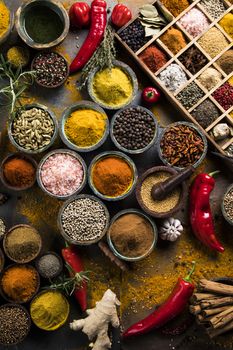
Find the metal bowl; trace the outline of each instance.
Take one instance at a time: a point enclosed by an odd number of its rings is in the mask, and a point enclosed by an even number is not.
[[[124,63],[120,61],[115,60],[112,66],[121,68],[126,74],[130,77],[133,88],[133,91],[131,96],[127,102],[123,104],[113,107],[115,106],[110,106],[105,104],[100,101],[94,96],[93,89],[93,80],[95,75],[99,70],[98,68],[94,69],[89,76],[87,84],[88,93],[93,101],[98,104],[105,109],[112,110],[117,110],[126,106],[129,105],[136,96],[138,91],[138,83],[136,75],[130,67]]]
[[[103,238],[107,231],[109,226],[109,222],[110,218],[108,210],[104,203],[99,199],[94,196],[86,194],[82,194],[77,196],[73,197],[66,201],[60,209],[58,216],[58,226],[60,229],[61,234],[65,240],[66,241],[71,244],[78,245],[86,246],[89,245],[96,243]],[[81,199],[82,198],[88,198],[97,202],[102,206],[105,212],[106,219],[106,223],[105,228],[102,233],[101,236],[95,239],[87,241],[81,241],[75,240],[68,236],[64,230],[63,228],[62,221],[62,215],[65,208],[72,202],[77,199]]]
[[[1,36],[0,41],[0,45],[1,45],[7,40],[11,33],[13,29],[14,25],[14,14],[9,8],[10,13],[10,17],[9,26],[6,32]],[[4,1],[3,1],[4,3],[6,2]],[[7,7],[7,4],[6,5]]]
[[[68,33],[70,24],[69,17],[67,12],[61,3],[53,0],[30,0],[25,3],[19,7],[16,13],[16,27],[18,34],[25,43],[29,46],[35,49],[41,50],[50,48],[56,46],[62,42],[66,37]],[[63,23],[63,31],[61,35],[55,40],[49,43],[43,44],[35,42],[27,33],[25,26],[25,15],[32,7],[36,12],[36,6],[43,6],[54,10],[58,14],[60,18]]]
[[[196,168],[200,165],[206,156],[207,152],[208,146],[207,140],[205,136],[199,128],[194,124],[193,123],[180,121],[181,122],[176,122],[171,124],[165,128],[164,129],[159,136],[158,155],[161,160],[166,166],[170,166],[179,171],[184,169],[184,167],[180,167],[171,165],[166,159],[163,155],[162,152],[160,145],[166,131],[167,132],[171,127],[175,126],[180,125],[185,125],[195,130],[202,139],[204,144],[204,149],[202,154],[198,161],[195,161],[197,162],[191,165],[195,168]]]
[[[163,218],[168,218],[170,217],[179,211],[184,205],[184,201],[187,190],[186,186],[184,182],[180,185],[181,191],[180,199],[178,203],[174,208],[169,211],[165,212],[156,212],[151,210],[145,205],[143,200],[141,196],[141,188],[142,184],[147,177],[157,172],[161,172],[162,171],[170,173],[172,175],[176,175],[177,171],[174,169],[170,167],[164,166],[157,166],[159,167],[154,167],[149,169],[141,175],[139,179],[138,180],[136,188],[136,196],[138,203],[143,211],[144,211],[149,215],[153,217],[162,219]]]
[[[55,274],[54,274],[52,278],[58,277],[61,273],[63,269],[63,262],[61,256],[56,253],[52,251],[49,251],[45,253],[38,257],[35,263],[37,271],[39,272],[40,276],[44,278],[49,279],[49,277],[46,277],[41,271],[39,266],[39,262],[41,258],[47,255],[53,255],[58,259],[60,264],[60,268],[58,272]]]
[[[70,148],[76,151],[81,152],[90,152],[95,150],[101,146],[106,140],[108,136],[109,132],[109,122],[108,117],[104,110],[96,104],[92,102],[88,101],[82,101],[80,102],[72,105],[64,110],[59,125],[59,133],[62,140],[65,145]],[[65,125],[66,121],[71,114],[75,111],[82,109],[91,109],[100,113],[106,116],[106,124],[105,131],[101,139],[94,145],[89,147],[84,147],[86,148],[79,147],[71,142],[66,135],[65,130]]]
[[[36,182],[36,178],[37,162],[30,156],[29,155],[18,152],[18,153],[11,154],[4,158],[1,164],[0,174],[0,178],[5,187],[11,190],[18,191],[20,191],[28,189],[34,186],[35,182]],[[24,159],[28,161],[34,166],[35,170],[35,175],[34,179],[32,183],[26,186],[13,186],[8,183],[4,175],[4,171],[3,170],[4,164],[8,162],[11,159],[13,159],[16,158]]]
[[[41,153],[50,148],[55,141],[58,133],[58,126],[57,119],[54,113],[47,107],[43,105],[35,103],[31,104],[25,105],[22,107],[27,110],[29,110],[33,108],[36,108],[41,109],[48,113],[53,121],[54,125],[54,133],[49,144],[44,147],[37,150],[29,150],[22,147],[16,142],[12,134],[13,119],[9,122],[8,127],[8,135],[10,140],[14,147],[16,147],[19,151],[30,154],[36,154]],[[17,118],[17,114],[16,117],[14,118]]]
[[[133,191],[136,185],[138,175],[137,174],[137,170],[135,165],[133,161],[128,156],[121,152],[113,151],[109,151],[101,153],[94,158],[90,164],[88,171],[88,179],[89,185],[94,193],[96,195],[102,199],[109,201],[115,201],[122,200],[129,196]],[[117,157],[126,161],[131,168],[133,175],[133,180],[131,185],[126,192],[125,191],[122,195],[115,197],[110,197],[103,194],[98,191],[95,186],[92,180],[92,174],[93,168],[98,161],[108,157]]]
[[[87,168],[85,162],[81,156],[75,152],[67,149],[57,149],[52,151],[51,151],[44,156],[41,160],[38,166],[37,171],[37,182],[39,186],[44,192],[50,196],[61,200],[65,200],[70,197],[81,192],[85,185],[87,180]],[[41,179],[41,172],[44,162],[51,156],[55,154],[68,154],[72,156],[78,160],[82,166],[83,170],[83,178],[82,182],[75,192],[71,194],[65,195],[56,195],[48,191],[44,185]]]
[[[0,273],[1,273],[4,267],[5,262],[5,258],[2,250],[0,247]]]
[[[146,152],[148,149],[152,147],[155,143],[157,139],[158,133],[158,123],[156,119],[155,120],[155,115],[149,110],[146,108],[141,106],[131,105],[120,110],[115,113],[111,121],[110,129],[110,133],[111,139],[117,148],[121,150],[123,152],[131,154],[138,154]],[[145,147],[141,149],[131,150],[124,147],[119,144],[114,135],[113,128],[114,130],[114,124],[116,120],[116,119],[121,112],[127,110],[131,108],[139,108],[139,106],[141,110],[147,113],[153,118],[155,126],[155,132],[153,138],[149,144]]]
[[[119,258],[126,261],[133,262],[141,260],[148,256],[153,250],[157,242],[158,238],[158,233],[157,228],[154,222],[146,215],[142,212],[138,210],[134,209],[126,209],[128,210],[123,210],[119,212],[112,218],[107,235],[107,240],[110,247],[114,254]],[[153,242],[149,250],[144,254],[140,256],[136,257],[127,257],[118,252],[113,243],[111,239],[110,230],[111,225],[120,217],[126,214],[136,214],[141,216],[147,220],[151,225],[153,230],[154,237]]]
[[[17,224],[19,225],[15,225],[8,230],[3,239],[3,248],[5,253],[8,258],[18,264],[24,264],[28,263],[37,258],[41,251],[42,247],[42,241],[41,237],[39,233],[33,226],[25,224]],[[19,227],[24,227],[31,228],[33,229],[40,239],[38,251],[37,252],[33,257],[26,260],[22,262],[21,260],[14,259],[10,254],[7,248],[7,241],[8,237],[11,233],[13,231],[17,228],[21,228]]]
[[[222,203],[221,206],[221,210],[223,215],[225,219],[229,224],[233,226],[233,219],[230,219],[226,212],[225,208],[224,203],[225,198],[229,191],[233,189],[233,184],[231,184],[227,189],[224,194],[223,197]]]

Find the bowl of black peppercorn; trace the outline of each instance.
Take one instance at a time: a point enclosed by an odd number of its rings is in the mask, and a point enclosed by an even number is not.
[[[144,107],[140,106],[135,106],[131,105],[133,106],[123,108],[114,115],[111,122],[110,131],[111,138],[116,147],[122,151],[126,153],[134,154],[138,154],[142,153],[146,151],[156,143],[158,134],[158,122],[155,116],[151,111]]]

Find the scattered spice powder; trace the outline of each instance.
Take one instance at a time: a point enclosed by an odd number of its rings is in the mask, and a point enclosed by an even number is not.
[[[213,96],[218,103],[226,110],[227,110],[233,106],[233,86],[231,85],[227,82],[226,81],[223,85],[216,90],[214,91]]]
[[[30,55],[28,48],[24,47],[17,46],[13,46],[8,50],[6,55],[7,57],[8,62],[15,68],[24,67],[29,63]]]
[[[143,182],[141,186],[141,197],[144,204],[148,209],[154,212],[159,213],[163,213],[168,212],[177,206],[180,200],[180,197],[181,191],[180,187],[176,188],[175,190],[171,192],[162,200],[154,200],[151,195],[151,191],[153,186],[158,183],[163,182],[173,175],[167,172],[162,171],[160,172],[156,172],[153,174],[148,176]]]
[[[196,37],[198,36],[208,29],[209,25],[209,22],[207,18],[203,13],[203,12],[198,9],[194,7],[183,16],[178,22],[178,24],[182,26],[192,37]]]
[[[216,62],[220,67],[226,74],[231,74],[229,73],[233,72],[233,49],[231,49],[224,53],[223,54]]]
[[[198,78],[198,80],[202,85],[204,87],[209,91],[222,81],[222,75],[217,69],[210,67],[208,67]]]
[[[3,172],[5,181],[10,185],[10,186],[15,187],[23,188],[31,186],[34,183],[36,174],[36,170],[32,162],[25,158],[18,157],[16,156],[17,157],[12,157],[6,161],[3,165]]]
[[[206,53],[210,55],[211,58],[213,58],[223,51],[229,44],[228,40],[226,38],[221,32],[220,30],[215,27],[211,27],[198,41],[198,43],[203,49]]]
[[[188,70],[194,75],[200,70],[208,63],[208,59],[205,56],[198,48],[193,45],[180,56],[179,57],[180,62],[184,65],[184,67]]]
[[[139,257],[147,253],[151,247],[154,239],[153,228],[149,221],[144,217],[138,214],[134,213],[128,213],[130,214],[125,214],[116,219],[110,227],[109,231],[112,242],[117,251],[124,256],[132,258],[135,257]]]
[[[189,7],[189,3],[188,0],[161,0],[162,4],[171,12],[174,17],[176,17],[187,8]]]
[[[208,99],[203,102],[196,108],[195,108],[191,114],[204,129],[206,128],[216,120],[220,115],[219,111],[212,101],[211,101]]]
[[[167,47],[173,54],[176,54],[187,45],[186,40],[182,32],[179,30],[175,28],[172,27],[166,31],[160,38],[160,39]]]
[[[232,39],[233,37],[233,13],[229,13],[225,15],[219,22],[219,24]]]
[[[139,57],[148,68],[154,73],[165,65],[168,60],[165,54],[155,46],[153,45],[145,49],[139,56]]]

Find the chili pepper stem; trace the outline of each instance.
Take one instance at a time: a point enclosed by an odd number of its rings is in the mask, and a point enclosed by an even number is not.
[[[68,248],[70,246],[66,240],[65,243],[65,247]]]
[[[215,171],[208,174],[209,176],[213,177],[217,174],[221,172],[218,170]]]
[[[147,94],[147,98],[148,96],[149,98],[153,96],[153,92],[148,92]]]
[[[195,269],[196,263],[197,262],[193,261],[193,265],[190,271],[186,277],[184,279],[185,281],[190,282],[191,278],[192,275]]]

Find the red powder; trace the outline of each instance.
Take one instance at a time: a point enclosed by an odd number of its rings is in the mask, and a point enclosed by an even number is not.
[[[139,55],[139,58],[143,61],[145,65],[147,65],[150,70],[154,73],[166,64],[167,60],[167,58],[165,54],[155,46],[151,46],[147,48]]]

